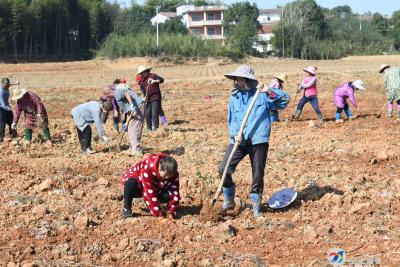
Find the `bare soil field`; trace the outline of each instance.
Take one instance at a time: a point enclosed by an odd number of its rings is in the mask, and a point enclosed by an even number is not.
[[[319,102],[327,121],[319,124],[310,105],[306,106],[300,120],[288,122],[293,105],[293,101],[281,114],[282,121],[273,125],[265,181],[264,200],[274,192],[289,186],[299,192],[299,198],[292,206],[277,213],[264,206],[264,217],[256,220],[252,216],[248,197],[251,180],[251,169],[248,158],[240,164],[234,176],[237,186],[237,209],[213,221],[200,214],[203,204],[210,200],[218,185],[217,170],[228,143],[227,107],[231,82],[223,77],[224,73],[234,70],[238,64],[215,61],[192,62],[187,65],[166,64],[147,59],[6,65],[0,65],[0,76],[18,80],[41,97],[48,111],[54,144],[52,148],[45,148],[39,144],[39,130],[35,130],[33,146],[27,148],[11,145],[0,150],[0,260],[2,266],[287,266],[328,266],[327,251],[338,246],[347,252],[347,266],[400,266],[400,151],[399,136],[400,122],[383,116],[379,119],[374,116],[385,102],[382,77],[377,71],[381,63],[396,65],[400,56],[352,57],[334,61],[268,60],[248,59],[261,81],[268,83],[274,73],[286,73],[290,76],[286,89],[293,97],[303,74],[301,70],[308,65],[317,65],[319,72]],[[163,104],[169,124],[155,132],[143,132],[143,146],[146,153],[163,151],[174,155],[179,162],[182,200],[178,218],[167,224],[159,224],[156,219],[150,216],[141,200],[134,202],[133,211],[139,215],[131,219],[122,219],[122,189],[120,182],[122,171],[140,159],[117,153],[108,152],[100,142],[94,142],[94,148],[100,152],[90,156],[80,155],[70,112],[72,107],[90,99],[99,99],[102,87],[122,76],[132,83],[138,64],[152,64],[154,71],[167,80],[162,86]],[[336,85],[348,79],[363,79],[368,91],[355,93],[361,109],[357,119],[338,125],[334,122],[335,109],[331,95]],[[106,127],[110,137],[117,138],[109,121]],[[22,134],[22,122],[18,130]],[[216,208],[222,204],[222,196]]]

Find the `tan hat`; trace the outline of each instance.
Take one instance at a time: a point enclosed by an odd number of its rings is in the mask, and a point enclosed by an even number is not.
[[[23,97],[27,92],[27,90],[23,88],[19,89],[14,89],[12,95],[11,99],[14,101],[16,101]]]
[[[285,74],[281,74],[277,75],[274,75],[273,77],[278,79],[284,83],[284,81],[285,83],[287,79],[287,75]]]
[[[151,67],[147,67],[143,65],[141,65],[138,67],[137,74],[137,75],[141,74],[146,71],[149,71],[153,68]]]
[[[385,69],[391,67],[388,65],[384,64],[383,63],[380,67],[379,73],[382,73]]]

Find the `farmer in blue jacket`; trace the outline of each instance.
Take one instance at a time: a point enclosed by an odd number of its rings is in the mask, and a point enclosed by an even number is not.
[[[233,209],[235,205],[234,199],[235,195],[235,183],[233,182],[232,175],[240,161],[249,154],[252,168],[252,184],[250,192],[250,198],[252,205],[254,218],[261,216],[261,205],[264,182],[264,173],[269,145],[269,140],[271,128],[270,114],[270,110],[277,107],[282,109],[288,104],[288,99],[284,98],[277,91],[272,94],[272,90],[267,86],[259,85],[253,70],[250,66],[242,65],[237,68],[237,70],[224,76],[230,79],[234,80],[234,87],[231,93],[229,104],[228,117],[228,124],[230,135],[230,143],[227,148],[224,158],[219,168],[220,177],[222,177],[225,166],[232,151],[236,140],[241,143],[235,153],[229,166],[226,178],[223,185],[223,190],[224,200],[222,209],[225,210]],[[242,136],[237,136],[246,112],[257,90],[257,86],[262,88],[260,93],[251,112]]]
[[[72,109],[71,113],[77,130],[79,140],[81,147],[81,154],[91,154],[95,153],[91,146],[92,131],[90,124],[95,123],[99,136],[104,144],[108,144],[109,142],[105,132],[103,124],[101,120],[101,114],[104,112],[108,112],[112,110],[112,105],[110,101],[90,101],[77,106]]]
[[[128,132],[128,137],[130,145],[129,149],[122,152],[131,155],[144,155],[141,146],[141,140],[145,114],[145,104],[144,100],[135,93],[125,84],[118,84],[114,92],[114,96],[122,112],[124,113],[125,121],[122,126],[123,130]]]
[[[0,89],[0,145],[3,141],[5,136],[5,129],[8,124],[9,128],[9,135],[13,135],[14,131],[11,127],[13,120],[13,113],[10,106],[9,102],[9,98],[10,94],[9,89],[11,85],[10,80],[7,78],[3,78],[1,82]]]

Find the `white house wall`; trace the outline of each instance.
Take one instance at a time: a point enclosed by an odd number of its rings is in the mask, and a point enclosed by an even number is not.
[[[278,22],[280,21],[280,15],[278,14],[260,14],[258,18],[258,21],[262,24]]]

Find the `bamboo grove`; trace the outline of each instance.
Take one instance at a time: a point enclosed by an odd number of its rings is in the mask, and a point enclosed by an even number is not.
[[[94,52],[108,35],[114,28],[114,22],[119,12],[119,6],[115,4],[111,4],[104,0],[0,0],[0,57],[4,58],[19,59],[45,58],[47,60],[52,57],[61,58],[89,58],[93,56]]]

